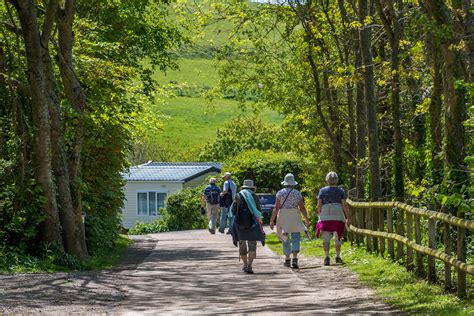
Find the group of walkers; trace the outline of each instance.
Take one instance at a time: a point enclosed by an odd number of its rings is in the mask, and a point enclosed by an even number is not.
[[[256,257],[257,242],[265,243],[265,234],[262,226],[263,222],[262,210],[256,194],[256,188],[253,181],[249,179],[244,180],[239,193],[236,185],[231,178],[231,174],[228,172],[223,175],[224,180],[223,191],[218,187],[215,178],[211,178],[208,185],[204,190],[201,203],[201,209],[204,215],[207,211],[209,222],[208,229],[211,234],[215,234],[219,207],[221,210],[219,232],[224,234],[226,225],[229,219],[229,228],[226,234],[231,234],[234,245],[239,247],[239,255],[243,262],[242,270],[247,273],[253,273],[252,263]],[[282,242],[283,252],[285,256],[284,266],[299,269],[298,254],[300,250],[300,243],[301,233],[306,233],[308,237],[310,224],[303,196],[295,187],[297,183],[293,175],[289,172],[281,183],[283,188],[277,192],[275,204],[270,220],[270,229],[276,229],[276,234]],[[351,220],[349,214],[345,191],[337,186],[338,180],[338,175],[332,171],[327,174],[325,181],[328,185],[319,190],[317,208],[319,219],[316,225],[316,237],[322,236],[325,255],[324,265],[330,265],[329,251],[330,247],[330,241],[333,236],[336,252],[335,263],[342,263],[341,254],[341,240],[343,236],[346,224],[349,225]]]

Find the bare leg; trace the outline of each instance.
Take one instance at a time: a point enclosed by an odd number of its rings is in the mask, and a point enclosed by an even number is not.
[[[323,242],[323,247],[325,254],[326,257],[330,257],[329,256],[330,243],[328,242]]]
[[[342,244],[337,244],[335,245],[336,253],[336,257],[339,257],[340,259],[341,245]]]
[[[245,267],[246,265],[247,267],[248,263],[247,255],[241,255],[242,260],[244,264]],[[250,254],[249,252],[249,256],[250,258]]]
[[[248,253],[248,265],[251,266],[253,262],[256,257],[256,252],[252,252],[254,251]]]

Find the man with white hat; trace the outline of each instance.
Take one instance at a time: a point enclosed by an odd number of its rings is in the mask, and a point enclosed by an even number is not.
[[[221,194],[222,200],[220,220],[219,232],[223,234],[226,227],[227,221],[227,216],[229,219],[229,229],[227,234],[230,234],[231,229],[232,225],[232,221],[233,217],[231,212],[229,212],[230,208],[235,197],[237,192],[237,187],[235,183],[231,178],[231,172],[226,172],[223,176],[224,182],[223,187],[223,191]]]

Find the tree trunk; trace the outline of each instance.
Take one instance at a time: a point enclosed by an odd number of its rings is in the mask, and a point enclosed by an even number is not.
[[[81,156],[84,139],[84,112],[86,100],[85,92],[74,71],[73,58],[72,54],[74,37],[72,28],[75,11],[75,1],[71,0],[67,0],[64,7],[58,13],[58,33],[59,45],[58,49],[59,59],[59,67],[62,80],[65,89],[65,93],[75,112],[75,116],[73,120],[72,128],[74,132],[72,151],[70,154],[70,160],[67,166],[69,167],[69,179],[73,211],[74,225],[74,237],[76,241],[76,248],[80,249],[81,257],[87,257],[87,248],[85,238],[84,226],[82,223],[82,209],[80,184]]]
[[[323,85],[325,97],[328,105],[328,110],[331,127],[330,127],[336,137],[337,141],[333,146],[333,158],[336,171],[340,176],[344,173],[343,168],[343,163],[341,143],[342,139],[339,135],[340,127],[336,106],[336,100],[334,100],[332,92],[329,83],[328,74],[324,72],[323,75]]]
[[[381,191],[379,158],[378,137],[377,107],[375,97],[374,65],[373,64],[371,48],[371,35],[370,28],[364,25],[368,14],[368,7],[367,0],[359,0],[359,20],[363,25],[359,33],[360,38],[361,52],[364,71],[364,89],[366,101],[367,113],[368,136],[370,181],[370,198],[373,202],[379,200]],[[379,230],[379,212],[373,212],[372,221],[373,225],[372,230]],[[378,253],[378,248],[377,238],[373,238],[373,250]]]
[[[431,145],[431,179],[432,185],[440,185],[443,178],[443,171],[444,165],[442,159],[442,145],[443,139],[441,119],[442,107],[443,80],[442,75],[442,63],[441,48],[438,42],[431,33],[427,34],[426,42],[428,53],[428,61],[431,61],[432,69],[432,80],[433,84],[432,89],[430,107],[430,123]]]
[[[356,126],[356,120],[354,112],[355,111],[354,96],[354,88],[352,84],[347,84],[346,87],[347,92],[346,92],[348,108],[347,109],[348,113],[349,127],[349,151],[351,152],[352,156],[356,157],[357,153]],[[356,180],[356,164],[352,163],[349,169],[349,180],[350,188],[356,188],[357,183]]]
[[[364,90],[362,79],[358,79],[356,86],[356,114],[357,136],[357,151],[356,155],[357,159],[357,167],[356,176],[357,186],[356,184],[357,192],[357,197],[362,200],[365,196],[365,173],[366,165],[364,162],[366,157],[367,147],[367,143],[366,139],[367,135],[367,129],[366,108]],[[360,48],[359,43],[359,39],[357,39],[355,63],[357,69],[361,69],[362,63]]]
[[[457,85],[457,81],[465,80],[469,79],[464,62],[465,59],[461,52],[456,49],[460,44],[462,36],[466,35],[463,25],[467,22],[458,17],[454,22],[447,7],[443,2],[437,1],[426,1],[428,16],[434,19],[440,29],[452,29],[451,34],[446,35],[440,39],[442,56],[444,61],[444,97],[446,106],[445,115],[445,135],[446,139],[445,154],[445,164],[447,169],[445,194],[461,193],[463,186],[469,186],[468,170],[464,161],[466,154],[465,147],[464,122],[466,114],[465,86],[461,84]],[[458,228],[458,235],[457,256],[460,261],[465,261],[466,253],[466,243],[464,238],[462,238],[463,230]],[[465,287],[466,279],[466,275],[463,271],[458,271],[458,296],[463,297],[466,295]],[[460,0],[453,1],[453,8],[457,13],[462,11],[462,4]],[[457,210],[453,207],[449,207],[450,212],[460,217],[464,217],[464,213],[461,209]]]
[[[399,54],[400,48],[400,38],[402,35],[402,30],[399,19],[401,14],[395,12],[394,0],[383,1],[377,0],[376,5],[383,25],[387,33],[391,50],[391,100],[392,124],[394,135],[393,176],[392,174],[393,192],[396,199],[402,200],[404,196],[403,161],[403,144],[400,121],[401,117],[400,110],[400,58]],[[398,7],[398,11],[401,13],[402,7]],[[399,3],[400,6],[403,4]]]
[[[371,47],[371,35],[370,28],[364,25],[359,33],[361,49],[362,60],[364,71],[364,88],[367,112],[367,117],[369,152],[370,186],[370,197],[372,201],[377,201],[380,197],[381,188],[380,183],[379,151],[378,144],[378,134],[377,111],[377,107],[375,97],[374,67],[372,58]],[[368,7],[367,0],[359,0],[359,21],[364,24],[368,14]]]
[[[56,198],[56,192],[53,179],[51,151],[50,122],[47,94],[44,84],[45,79],[44,75],[46,70],[42,58],[43,52],[48,50],[48,46],[43,45],[36,15],[36,9],[33,1],[23,0],[11,0],[18,13],[25,43],[25,48],[28,76],[28,81],[30,86],[33,120],[33,124],[35,128],[33,147],[33,162],[35,179],[40,186],[45,197],[45,201],[43,208],[45,219],[41,224],[40,229],[40,233],[42,241],[47,243],[58,249],[62,250],[62,244],[60,232],[60,227],[57,203]]]
[[[355,112],[357,107],[357,101],[354,100],[354,84],[349,82],[346,86],[347,106],[349,125],[349,150],[354,158],[353,162],[349,168],[350,188],[356,188],[356,195],[358,198],[358,164],[357,157],[358,159],[357,150],[357,129],[356,116]],[[350,66],[351,60],[350,62],[351,53],[356,54],[358,53],[360,58],[360,52],[358,52],[358,34],[356,28],[350,28],[351,19],[350,19],[345,6],[344,0],[338,0],[338,6],[341,13],[341,20],[344,32],[343,37],[344,61],[346,66]],[[360,67],[360,63],[356,67],[356,71],[359,71]],[[356,88],[359,81],[357,80]],[[358,91],[356,91],[357,96]]]

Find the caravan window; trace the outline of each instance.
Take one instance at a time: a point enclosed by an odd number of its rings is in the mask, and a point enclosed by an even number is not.
[[[166,193],[156,192],[150,191],[152,192],[137,192],[137,214],[145,216],[158,216],[159,212],[159,209],[165,207],[165,202],[167,194]]]

